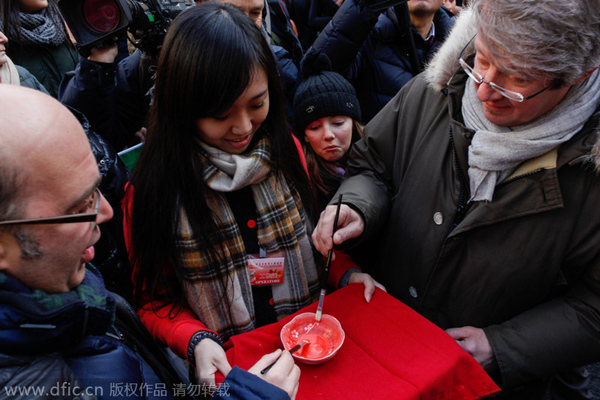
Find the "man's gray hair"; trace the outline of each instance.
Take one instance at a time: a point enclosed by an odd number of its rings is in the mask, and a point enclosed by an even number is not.
[[[6,157],[0,157],[0,221],[21,218],[23,208],[19,201],[19,187],[25,183],[26,177],[22,170],[11,164],[10,159]],[[26,259],[36,259],[42,256],[38,243],[31,238],[26,229],[20,226],[7,225],[9,226],[0,226],[0,229],[11,234],[15,237],[21,248],[21,258]]]
[[[24,178],[22,170],[13,164],[10,158],[5,157],[0,153],[0,221],[18,218],[22,207],[18,205],[19,188],[23,182]]]
[[[503,72],[523,78],[534,80],[548,78],[558,86],[572,84],[584,75],[600,65],[600,0],[472,0],[478,26],[478,32],[495,58],[494,62]]]

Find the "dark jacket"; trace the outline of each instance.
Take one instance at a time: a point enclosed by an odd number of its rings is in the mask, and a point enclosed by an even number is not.
[[[58,89],[65,73],[72,70],[77,66],[78,60],[78,54],[74,45],[67,41],[56,47],[35,45],[29,45],[20,47],[18,43],[11,41],[7,53],[14,63],[27,69],[47,90],[49,94],[56,98],[58,97]]]
[[[311,0],[307,23],[308,28],[314,33],[311,43],[312,44],[318,35],[327,25],[340,8],[333,0]]]
[[[127,306],[124,301],[106,291],[97,270],[88,268],[84,281],[78,291],[41,297],[12,278],[2,276],[0,295],[0,328],[2,340],[0,347],[0,385],[3,389],[0,398],[13,398],[6,390],[44,390],[36,396],[22,394],[22,398],[52,396],[56,398],[73,399],[83,392],[88,398],[128,398],[125,390],[118,394],[118,386],[129,384],[138,391],[131,396],[138,399],[161,398],[173,398],[173,396],[154,395],[154,387],[160,383],[176,383],[162,381],[140,354],[130,347],[130,338],[140,343],[138,336],[150,334],[141,329],[131,336],[125,336],[113,321],[118,318],[118,324],[131,325],[127,318],[134,318],[135,314],[116,310]],[[153,391],[143,395],[140,391],[141,385],[151,385]],[[172,377],[179,377],[174,371]]]
[[[293,101],[298,84],[299,78],[299,68],[292,58],[289,52],[281,46],[273,45],[269,45],[278,63],[278,69],[280,82],[283,88],[286,102],[286,111],[290,124],[293,120]]]
[[[81,57],[77,68],[67,73],[61,84],[58,97],[59,101],[83,113],[89,121],[94,131],[101,135],[115,150],[121,151],[133,142],[136,132],[144,126],[150,99],[146,94],[153,84],[151,77],[152,65],[151,61],[142,56],[142,52],[138,50],[130,56],[125,58],[119,62],[107,63],[94,62]]]
[[[18,72],[20,81],[20,85],[26,87],[38,90],[47,94],[49,94],[45,87],[38,81],[36,77],[31,74],[28,70],[16,64],[15,66]]]
[[[132,270],[125,245],[123,234],[123,216],[121,204],[125,191],[125,185],[129,180],[131,174],[112,146],[101,136],[91,129],[89,123],[83,114],[73,109],[69,108],[80,122],[86,134],[96,160],[102,178],[99,189],[112,207],[114,214],[111,220],[99,225],[102,234],[95,246],[95,252],[94,265],[100,270],[107,288],[123,297],[128,301],[132,301],[133,293],[133,284],[131,278]]]
[[[288,0],[287,3],[290,14],[290,19],[295,23],[300,41],[303,49],[309,49],[318,35],[325,27],[339,9],[339,7],[334,0]]]
[[[346,0],[322,33],[318,36],[313,45],[314,50],[326,53],[331,60],[334,71],[339,72],[355,86],[362,113],[362,122],[367,123],[413,76],[409,54],[411,46],[406,34],[405,17],[397,17],[395,9],[391,8],[380,15],[367,8],[360,0]],[[412,25],[411,31],[421,66],[428,61],[445,40],[453,24],[454,19],[446,8],[442,7],[434,16],[435,38],[432,43],[427,43]]]
[[[286,99],[286,110],[290,124],[293,120],[293,101],[299,79],[299,72],[300,64],[303,54],[303,49],[298,38],[295,34],[285,2],[282,0],[265,0],[264,20],[261,26],[261,30],[265,36],[278,63],[280,81],[283,88]]]
[[[132,269],[128,257],[123,235],[123,216],[120,203],[124,195],[125,184],[129,181],[130,173],[126,166],[112,146],[102,137],[91,129],[89,122],[83,114],[71,107],[67,106],[80,123],[87,137],[96,160],[98,168],[102,178],[99,188],[105,198],[112,207],[114,214],[111,220],[99,225],[101,232],[101,236],[95,247],[94,265],[98,268],[102,275],[107,288],[123,297],[128,301],[132,301],[133,285],[131,278]]]
[[[65,399],[187,399],[202,395],[202,389],[190,384],[162,347],[156,343],[127,302],[118,296],[104,291],[101,279],[94,268],[88,269],[84,283],[87,287],[83,292],[63,294],[58,300],[55,295],[40,301],[39,297],[12,278],[0,277],[0,390],[0,399],[60,398]],[[245,371],[234,368],[213,398],[254,400],[265,399],[290,399],[284,391]],[[83,299],[90,286],[95,286],[96,290],[88,292],[100,297],[107,296],[103,306],[93,305]]]
[[[287,50],[295,65],[299,65],[304,52],[299,39],[290,20],[290,14],[284,0],[266,0],[267,11],[269,14],[263,23],[268,34],[270,44],[280,46]]]
[[[467,75],[457,65],[458,52],[473,35],[465,35],[454,45],[457,51],[447,57],[449,62],[415,78],[366,126],[364,139],[355,144],[344,180],[338,192],[344,194],[343,199],[364,216],[365,230],[358,243],[374,237],[382,245],[369,253],[381,255],[371,273],[387,288],[388,292],[443,328],[470,326],[483,328],[495,354],[498,370],[492,375],[503,389],[503,395],[510,398],[541,399],[549,377],[560,371],[600,361],[600,199],[600,141],[600,106],[579,133],[555,151],[524,163],[513,176],[496,186],[493,201],[467,204],[469,197],[467,150],[474,133],[464,126],[460,105]],[[449,70],[450,81],[444,75]]]

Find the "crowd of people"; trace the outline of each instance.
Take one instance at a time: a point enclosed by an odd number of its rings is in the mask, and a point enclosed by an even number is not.
[[[103,387],[104,398],[129,397],[115,390],[114,381],[170,389],[138,392],[137,398],[186,398],[294,399],[299,389],[300,370],[287,350],[266,354],[248,371],[230,365],[223,346],[230,337],[276,322],[317,301],[325,257],[335,248],[328,284],[331,290],[360,283],[366,303],[383,289],[443,329],[478,362],[502,389],[498,399],[589,399],[587,365],[600,361],[600,215],[596,207],[600,186],[600,71],[600,5],[586,0],[551,1],[493,0],[448,1],[440,0],[198,0],[173,18],[158,48],[123,53],[122,46],[106,42],[78,55],[76,40],[63,20],[56,0],[8,0],[0,3],[0,280],[0,382],[6,388],[22,385]],[[282,278],[272,285],[255,285],[252,259],[275,259]],[[141,142],[141,152],[134,166],[128,169],[117,153]],[[103,398],[94,394],[73,392],[61,398]],[[343,193],[343,201],[336,219],[336,203]]]

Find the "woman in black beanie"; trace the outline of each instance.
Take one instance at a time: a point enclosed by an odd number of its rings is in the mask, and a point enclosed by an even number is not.
[[[294,123],[295,133],[302,143],[308,167],[311,183],[315,190],[317,211],[323,210],[339,186],[345,167],[348,154],[353,143],[362,137],[363,126],[359,123],[361,116],[360,106],[353,86],[341,75],[331,70],[331,63],[325,54],[311,51],[307,53],[303,59],[301,81],[297,89],[294,100]]]

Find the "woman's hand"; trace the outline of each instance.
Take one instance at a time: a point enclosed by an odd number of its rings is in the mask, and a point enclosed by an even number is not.
[[[365,287],[364,292],[364,296],[367,303],[369,303],[375,291],[375,287],[378,287],[384,291],[388,292],[387,291],[384,286],[376,281],[368,274],[360,272],[355,272],[350,275],[348,283],[362,283]]]
[[[274,352],[263,356],[255,365],[248,370],[251,373],[260,377],[266,381],[278,387],[287,392],[291,399],[294,400],[298,391],[299,386],[300,368],[294,362],[293,358],[289,352],[278,349]],[[263,375],[259,372],[265,368],[276,360],[278,361]]]
[[[215,374],[218,370],[225,377],[232,369],[227,359],[225,351],[220,344],[209,338],[204,338],[196,346],[194,350],[194,354],[196,362],[196,370],[198,381],[201,385],[206,385],[210,387],[215,387]]]

